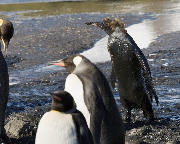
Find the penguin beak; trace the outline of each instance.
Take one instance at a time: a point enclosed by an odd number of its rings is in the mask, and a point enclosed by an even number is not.
[[[9,43],[9,42],[4,40],[3,38],[2,41],[4,49],[5,57],[7,56],[7,51]]]
[[[5,57],[7,57],[7,53],[8,45],[6,45],[4,49],[5,53]]]
[[[48,93],[52,96],[56,94],[54,92],[50,92]]]
[[[84,23],[87,25],[91,25],[96,26],[102,29],[103,29],[104,24],[101,22],[88,22]]]
[[[55,94],[50,92],[48,93],[52,96]]]
[[[65,67],[65,64],[63,60],[57,60],[59,61],[55,61],[48,63],[51,64],[58,66]]]

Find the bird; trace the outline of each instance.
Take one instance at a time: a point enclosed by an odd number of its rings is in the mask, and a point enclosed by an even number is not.
[[[66,77],[65,86],[65,91],[69,92],[73,97],[77,106],[77,109],[82,112],[86,119],[86,121],[91,132],[93,137],[94,144],[124,144],[125,142],[124,126],[113,95],[110,87],[106,78],[102,72],[89,60],[85,57],[79,54],[75,54],[67,57],[61,60],[52,63],[58,66],[65,67],[65,69],[71,73]]]
[[[93,144],[93,141],[91,133],[88,127],[85,119],[82,113],[76,109],[76,105],[75,105],[73,97],[68,92],[60,90],[57,90],[56,92],[50,93],[52,97],[51,109],[50,111],[45,113],[40,120],[37,131],[35,140],[35,144]]]
[[[131,119],[131,109],[136,108],[143,110],[144,115],[148,121],[154,121],[154,112],[152,108],[152,101],[154,97],[158,106],[159,101],[158,97],[154,88],[152,80],[150,68],[147,60],[143,53],[137,45],[133,39],[127,32],[124,27],[124,23],[116,18],[112,19],[107,17],[101,22],[87,22],[86,25],[93,25],[105,31],[109,36],[108,41],[107,48],[110,54],[112,64],[111,83],[113,89],[117,80],[118,85],[118,89],[120,97],[120,100],[123,106],[126,110],[126,116],[125,120],[130,123]]]
[[[0,19],[0,38],[4,47],[5,56],[7,56],[7,50],[10,40],[13,36],[14,32],[14,28],[12,22],[8,20],[4,19]]]
[[[0,138],[2,142],[5,137],[6,137],[6,133],[4,127],[5,117],[5,113],[8,100],[9,92],[9,77],[7,64],[1,51],[0,49]],[[1,46],[0,44],[0,48],[1,50]]]

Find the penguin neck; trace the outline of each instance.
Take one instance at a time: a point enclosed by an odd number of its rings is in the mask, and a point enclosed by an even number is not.
[[[51,108],[51,112],[55,112],[68,114],[73,113],[77,111],[76,108],[72,108],[72,109],[66,111],[62,111],[55,109]]]
[[[3,23],[3,19],[0,19],[0,25],[1,27]]]
[[[83,72],[83,73],[89,69],[89,64],[88,66],[85,62],[81,62],[75,69],[73,72],[74,73],[79,73]]]
[[[117,27],[114,32],[110,35],[109,40],[110,38],[111,42],[119,41],[123,41],[126,40],[126,33],[122,32],[121,28]]]

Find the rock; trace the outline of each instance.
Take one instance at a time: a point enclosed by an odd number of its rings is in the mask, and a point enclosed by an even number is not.
[[[11,142],[11,143],[16,144],[34,144],[35,140],[36,132],[39,121],[42,115],[47,111],[48,111],[49,107],[44,106],[42,107],[37,107],[36,109],[32,109],[24,112],[17,113],[13,113],[7,118],[5,127],[7,135],[9,138]]]
[[[10,136],[12,138],[21,138],[27,136],[33,136],[33,132],[34,134],[36,130],[36,126],[34,122],[33,123],[34,119],[32,117],[32,119],[26,116],[26,117],[22,114],[14,114],[10,115],[9,119],[6,125],[5,126],[6,131],[9,137]],[[33,129],[34,131],[34,132],[32,131]]]

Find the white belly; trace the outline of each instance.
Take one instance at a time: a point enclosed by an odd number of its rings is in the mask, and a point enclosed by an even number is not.
[[[74,99],[78,110],[81,111],[86,119],[87,124],[90,129],[90,114],[85,104],[84,98],[84,94],[83,85],[80,79],[74,74],[70,74],[66,79],[65,86],[65,91],[69,92],[73,97]]]
[[[73,116],[69,114],[65,114],[55,111],[51,111],[44,114],[39,123],[37,131],[36,136],[35,144],[78,144],[76,130],[72,117]]]

